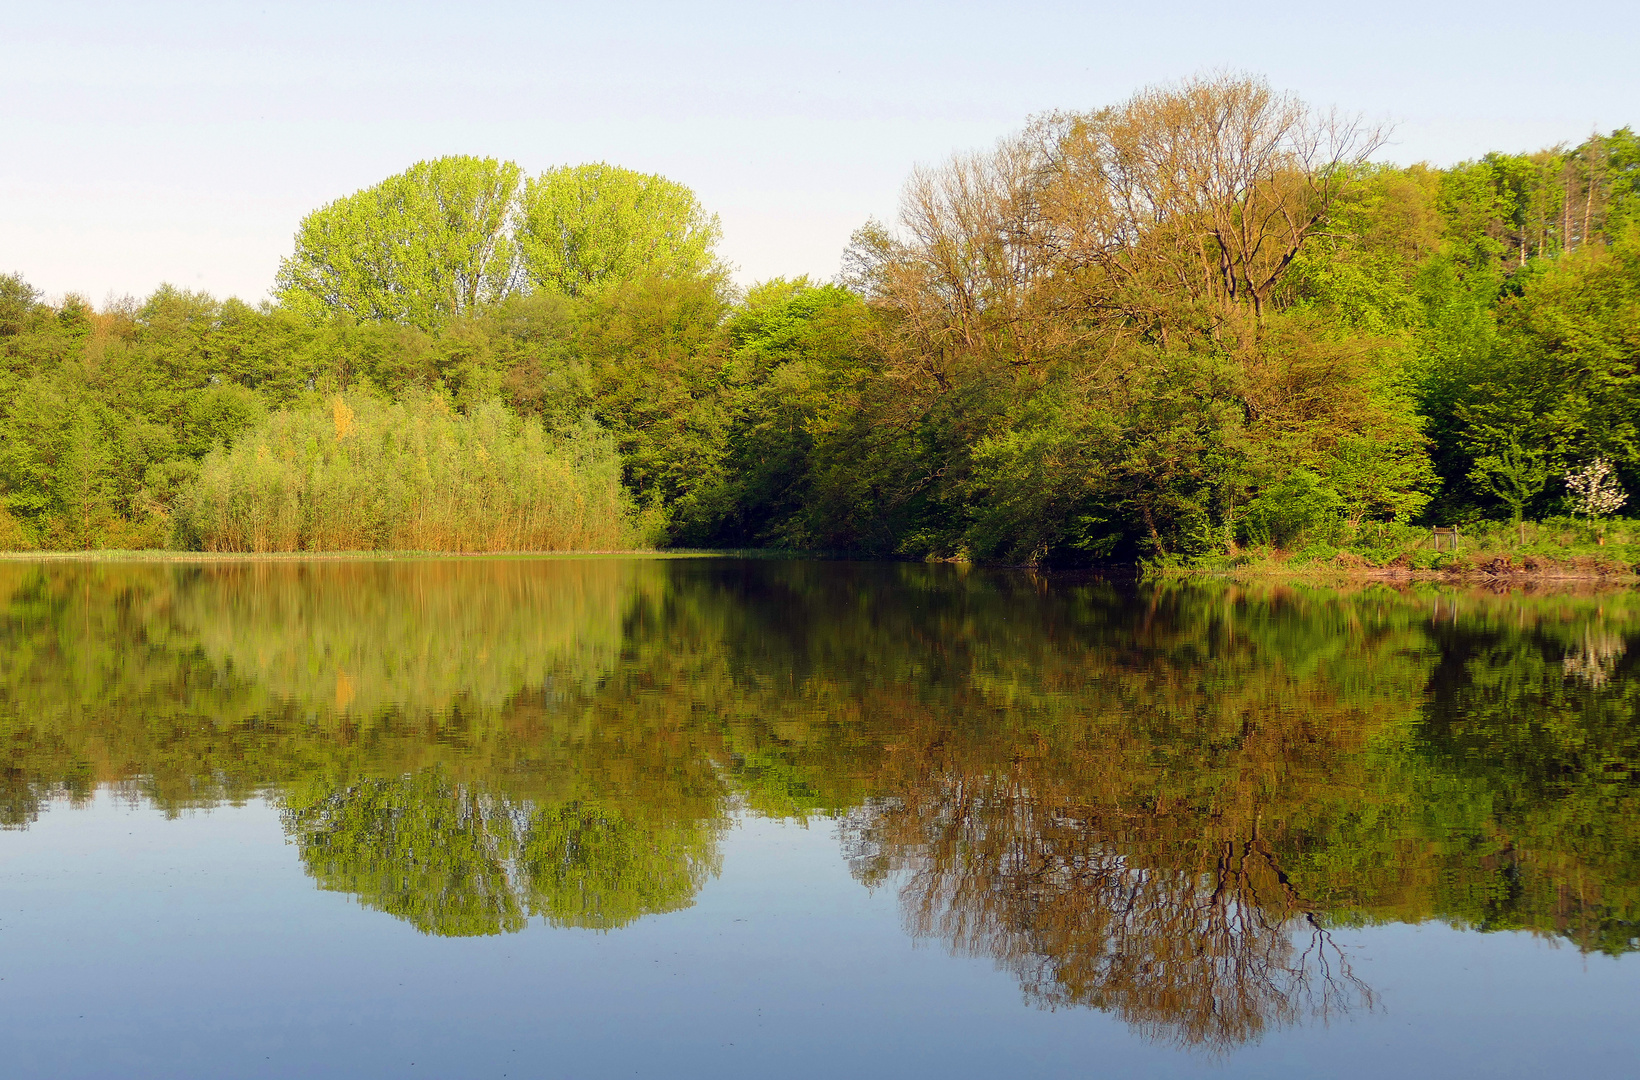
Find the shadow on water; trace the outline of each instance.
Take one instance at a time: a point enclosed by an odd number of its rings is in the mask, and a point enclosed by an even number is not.
[[[1041,1006],[1108,1009],[1155,1039],[1223,1050],[1282,1026],[1374,1006],[1336,933],[1369,924],[1438,920],[1474,930],[1522,929],[1613,955],[1640,945],[1640,719],[1637,715],[1640,599],[1631,593],[1537,595],[1129,583],[939,566],[722,559],[164,564],[0,564],[0,814],[8,827],[25,828],[56,799],[81,800],[107,786],[171,812],[269,797],[314,882],[439,936],[517,932],[531,920],[606,931],[687,906],[720,866],[720,839],[736,813],[833,821],[855,877],[897,889],[908,932],[996,962]]]

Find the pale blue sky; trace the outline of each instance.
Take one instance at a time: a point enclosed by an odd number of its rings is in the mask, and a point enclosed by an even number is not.
[[[910,167],[991,143],[1037,111],[1113,104],[1141,86],[1220,66],[1257,72],[1319,105],[1334,105],[1397,125],[1385,159],[1447,163],[1494,149],[1527,150],[1640,120],[1640,18],[1633,3],[1387,2],[1375,5],[1170,3],[603,3],[8,3],[0,24],[0,272],[18,270],[49,294],[145,294],[161,281],[254,299],[263,296],[303,214],[427,157],[462,152],[512,158],[529,169],[601,159],[685,181],[724,222],[724,251],[745,282],[777,274],[833,275],[849,233],[869,216],[889,217]]]

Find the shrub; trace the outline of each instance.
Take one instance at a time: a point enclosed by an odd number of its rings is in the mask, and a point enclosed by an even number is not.
[[[1242,522],[1244,538],[1254,544],[1266,544],[1285,549],[1304,541],[1325,543],[1336,539],[1343,520],[1344,499],[1315,474],[1307,470],[1296,470],[1263,491],[1248,504]]]
[[[22,523],[15,517],[4,506],[0,504],[0,551],[32,551],[36,546],[32,537]]]

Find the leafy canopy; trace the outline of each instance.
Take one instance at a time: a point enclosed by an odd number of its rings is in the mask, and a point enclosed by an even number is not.
[[[422,162],[371,187],[308,214],[297,231],[294,253],[282,262],[274,292],[282,303],[310,317],[345,313],[359,320],[389,320],[429,328],[449,316],[466,314],[502,298],[513,285],[515,261],[511,225],[523,171],[515,163],[459,155]]]
[[[365,190],[332,202],[307,216],[297,231],[294,253],[282,262],[274,293],[283,306],[313,319],[344,315],[359,321],[391,321],[430,330],[452,317],[471,316],[511,296],[536,291],[575,297],[640,276],[722,279],[722,267],[712,252],[721,232],[716,217],[705,213],[691,189],[668,179],[603,164],[560,167],[528,180],[517,163],[453,155],[422,162]]]
[[[647,274],[668,277],[720,277],[723,269],[712,252],[722,232],[716,215],[707,215],[690,188],[662,177],[600,163],[552,169],[525,184],[518,240],[531,287],[578,297],[609,283]]]

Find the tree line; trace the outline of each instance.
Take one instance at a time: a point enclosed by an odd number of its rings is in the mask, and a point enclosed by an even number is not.
[[[274,456],[275,433],[358,409],[446,409],[591,470],[552,499],[619,477],[619,494],[600,486],[598,536],[690,546],[760,546],[1007,561],[1196,557],[1254,548],[1349,543],[1394,527],[1610,511],[1639,480],[1640,141],[1629,127],[1532,154],[1495,153],[1447,168],[1375,164],[1386,134],[1354,118],[1315,109],[1251,76],[1215,75],[1142,91],[1111,108],[1044,115],[991,148],[912,173],[896,220],[858,229],[835,282],[780,278],[737,289],[717,251],[719,223],[682,184],[606,165],[555,168],[533,178],[508,161],[455,157],[427,161],[306,217],[270,300],[254,305],[164,286],[144,301],[45,301],[19,276],[0,278],[0,547],[212,546],[198,526],[202,505],[234,505],[242,523],[274,511],[227,462]],[[406,538],[403,499],[380,490],[347,540],[323,526],[322,455],[286,455],[286,548],[471,543],[487,497],[475,494],[441,526]],[[454,469],[447,491],[496,490],[514,482],[485,463]],[[1604,501],[1581,500],[1566,478],[1602,468]],[[554,546],[497,525],[490,545]],[[378,443],[355,462],[391,459]]]

